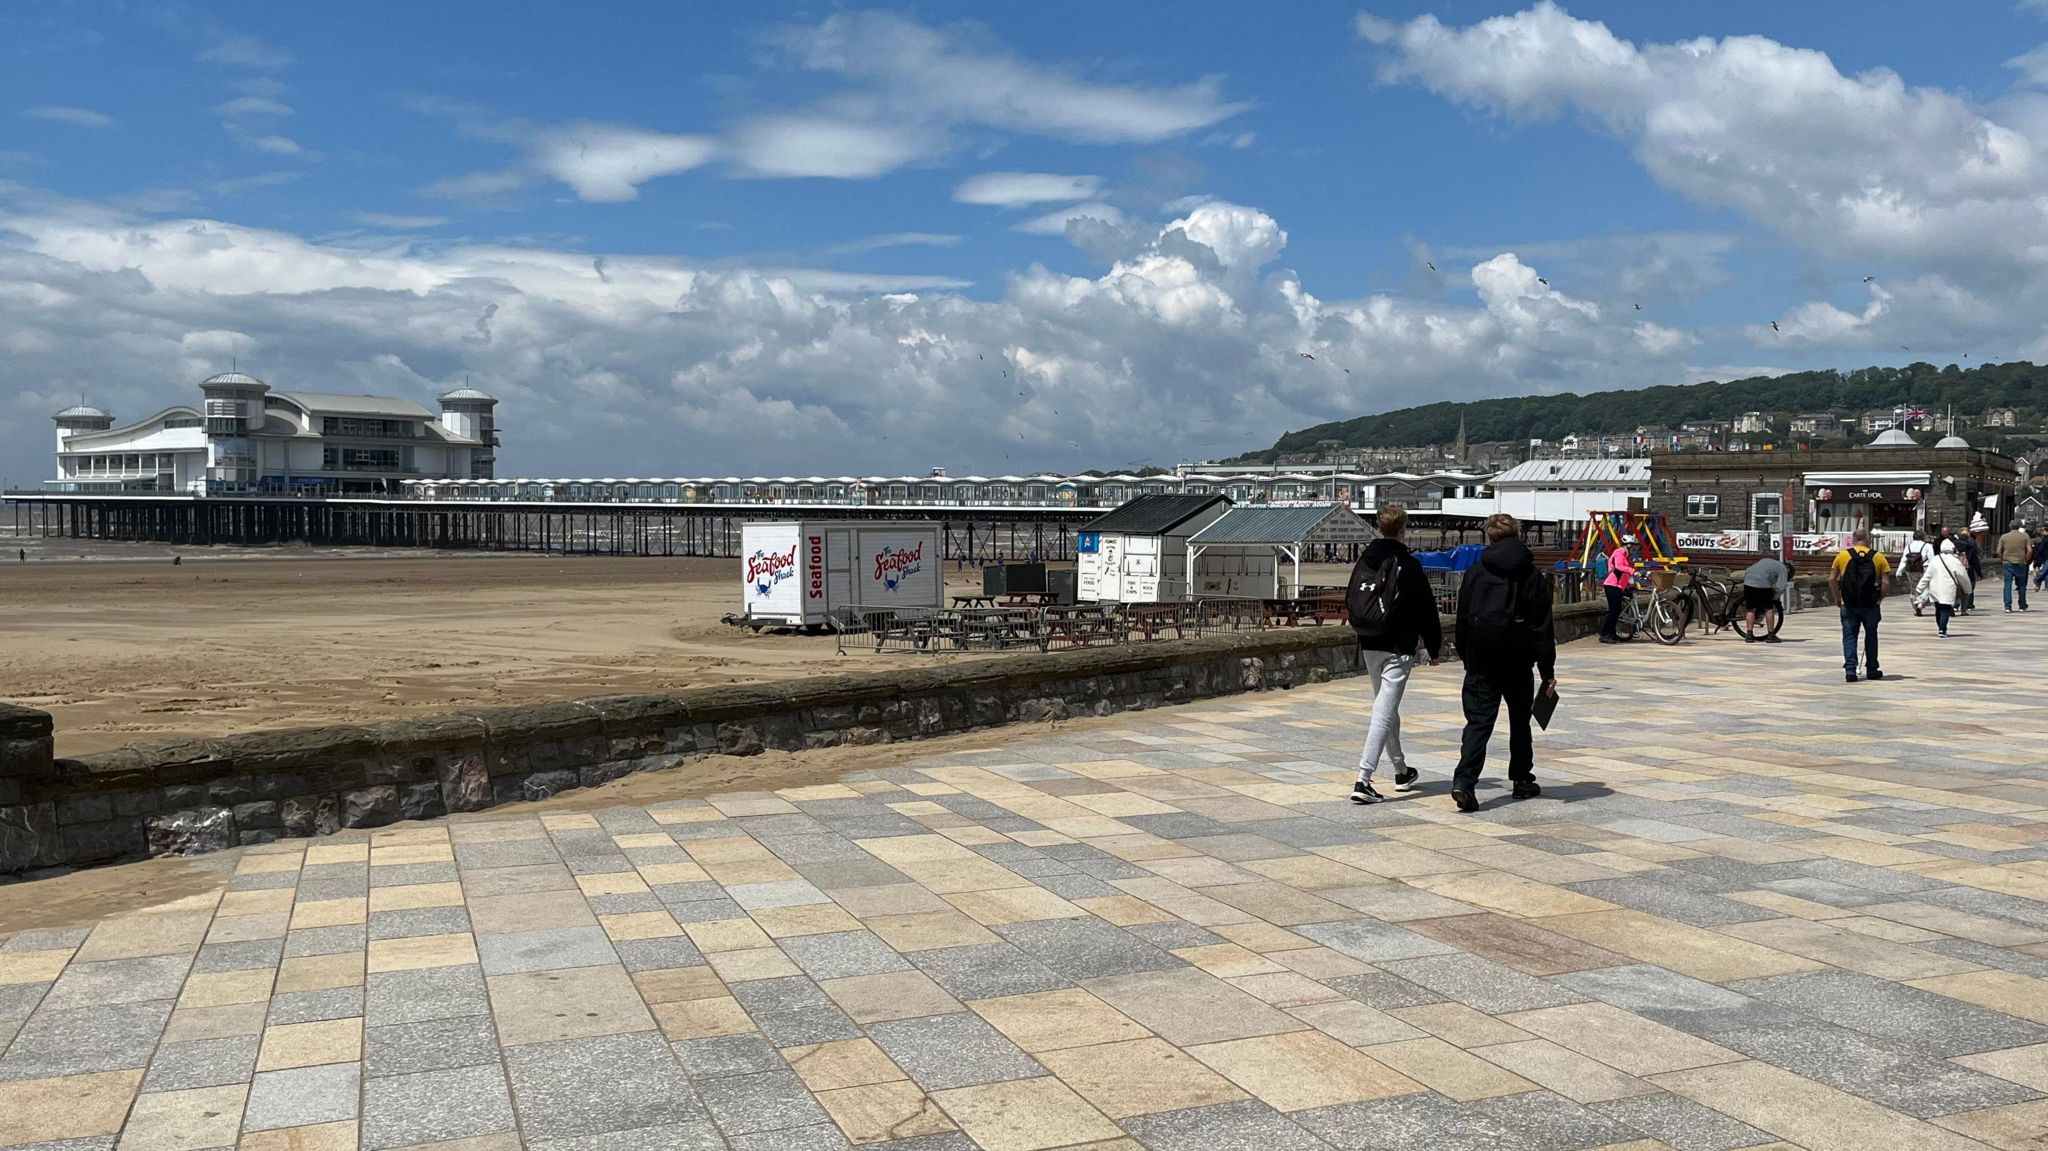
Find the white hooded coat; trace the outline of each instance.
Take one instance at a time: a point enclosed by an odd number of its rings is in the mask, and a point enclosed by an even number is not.
[[[1952,607],[1956,607],[1972,588],[1966,561],[1956,554],[1953,541],[1943,541],[1940,552],[1928,566],[1916,589],[1916,595],[1921,599]]]

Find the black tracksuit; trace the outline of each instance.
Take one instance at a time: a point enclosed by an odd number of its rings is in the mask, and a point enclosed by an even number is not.
[[[1535,569],[1532,553],[1519,538],[1511,538],[1490,544],[1483,552],[1478,565],[1517,588],[1517,620],[1506,638],[1483,638],[1471,628],[1473,572],[1461,584],[1455,636],[1457,651],[1466,668],[1462,699],[1466,720],[1460,759],[1454,774],[1453,789],[1472,791],[1484,765],[1487,747],[1503,701],[1508,706],[1510,729],[1510,780],[1533,780],[1533,739],[1530,725],[1534,688],[1530,674],[1533,665],[1546,683],[1554,678],[1555,647],[1549,585]]]

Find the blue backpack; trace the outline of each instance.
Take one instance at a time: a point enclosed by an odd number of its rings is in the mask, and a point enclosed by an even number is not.
[[[1595,556],[1592,565],[1592,569],[1596,582],[1603,583],[1608,578],[1610,567],[1608,556],[1603,552]]]

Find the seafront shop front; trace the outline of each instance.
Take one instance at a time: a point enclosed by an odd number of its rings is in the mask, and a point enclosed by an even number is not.
[[[1789,550],[1792,555],[1828,555],[1844,546],[1856,530],[1868,529],[1885,553],[1899,555],[1915,530],[1937,532],[1945,528],[1971,533],[1986,541],[2009,527],[2019,469],[2010,457],[1965,446],[1923,448],[1909,440],[1857,449],[1663,454],[1654,458],[1650,511],[1668,516],[1680,553],[1734,559]]]

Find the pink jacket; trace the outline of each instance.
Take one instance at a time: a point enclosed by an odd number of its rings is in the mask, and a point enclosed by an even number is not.
[[[1635,568],[1625,547],[1617,547],[1608,556],[1609,572],[1603,583],[1606,586],[1624,589],[1633,587]]]

